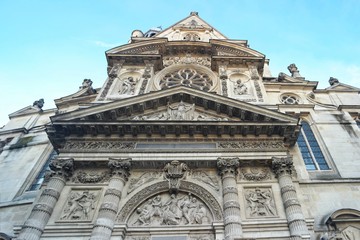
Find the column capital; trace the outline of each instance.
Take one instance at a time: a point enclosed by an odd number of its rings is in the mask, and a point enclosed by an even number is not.
[[[112,175],[114,176],[116,175],[123,178],[126,182],[127,181],[130,174],[131,162],[132,159],[130,158],[109,158],[108,166],[111,170]]]
[[[291,175],[292,173],[293,163],[291,155],[286,157],[280,158],[276,157],[272,157],[272,169],[275,174],[277,177],[284,174],[288,174]]]
[[[237,169],[239,166],[240,165],[238,157],[234,157],[226,158],[219,157],[217,162],[217,166],[218,170],[220,176],[222,176],[226,173],[231,173],[235,175],[237,174]]]
[[[72,158],[56,158],[50,162],[49,167],[51,170],[50,177],[57,176],[63,177],[63,178],[67,179],[71,176],[72,176],[74,169],[74,159]]]

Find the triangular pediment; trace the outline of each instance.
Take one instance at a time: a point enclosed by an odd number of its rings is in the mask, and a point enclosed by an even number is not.
[[[17,116],[30,114],[37,113],[42,111],[43,110],[36,106],[28,106],[26,107],[25,107],[13,113],[9,114],[10,119],[12,117],[13,117]]]
[[[206,39],[227,39],[227,37],[213,27],[201,18],[199,17],[198,13],[194,12],[192,12],[189,16],[183,19],[169,27],[165,29],[156,35],[156,37],[165,37],[169,39],[171,41],[173,38],[174,33],[182,32],[186,32],[190,34],[198,32],[201,33],[203,32],[210,36]],[[188,40],[192,40],[196,41],[196,39],[190,39]]]
[[[159,114],[170,111],[168,109],[178,109],[182,102],[186,108],[194,107],[193,111],[200,115],[204,113],[204,117],[199,116],[195,119],[200,121],[208,116],[209,120],[212,117],[227,121],[230,119],[241,122],[260,122],[264,121],[273,122],[296,123],[297,119],[281,113],[258,106],[225,97],[212,93],[206,92],[183,86],[181,86],[150,93],[99,105],[51,117],[53,121],[72,121],[83,122],[104,120],[109,121],[122,121],[135,119],[144,119],[146,122],[146,117],[142,118],[142,116],[149,116],[151,121],[158,120],[165,121],[180,120],[195,120],[187,118],[181,119],[163,118],[155,119],[155,114]]]
[[[360,89],[343,83],[336,83],[331,86],[325,89],[325,90],[332,91],[336,91],[343,92],[341,91],[350,92],[360,92]]]

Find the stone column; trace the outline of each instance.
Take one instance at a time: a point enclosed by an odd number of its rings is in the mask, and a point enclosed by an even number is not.
[[[225,240],[231,240],[235,238],[240,238],[242,235],[241,217],[240,212],[240,207],[236,180],[237,170],[239,166],[239,158],[218,158],[217,166],[219,171],[219,175],[220,175],[222,179],[223,195],[224,223],[225,227]]]
[[[278,179],[282,198],[288,223],[291,237],[290,240],[311,239],[306,225],[305,219],[302,212],[300,203],[298,199],[294,185],[291,177],[293,165],[292,158],[290,157],[281,158],[273,157],[272,160],[272,168],[275,174]]]
[[[50,175],[50,179],[48,183],[46,188],[43,190],[41,195],[37,202],[34,206],[29,217],[25,222],[21,230],[17,239],[20,240],[39,240],[57,202],[59,197],[62,190],[65,185],[67,179],[72,175],[73,171],[74,160],[71,158],[57,158],[52,161],[49,166],[52,171]]]
[[[106,240],[110,239],[118,210],[118,206],[121,198],[121,194],[124,186],[130,174],[131,158],[121,159],[110,158],[108,165],[112,172],[112,176],[109,182],[108,188],[105,192],[103,202],[100,207],[98,217],[95,223],[91,236],[90,240]]]

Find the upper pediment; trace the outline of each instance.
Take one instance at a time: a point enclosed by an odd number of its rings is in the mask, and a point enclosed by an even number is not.
[[[325,90],[330,91],[347,92],[360,92],[360,89],[343,83],[337,82],[339,83],[336,83],[325,89]]]

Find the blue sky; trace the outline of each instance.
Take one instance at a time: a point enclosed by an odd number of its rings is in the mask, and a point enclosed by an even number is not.
[[[127,43],[133,30],[139,29],[145,32],[151,27],[162,26],[163,29],[188,16],[191,11],[198,11],[200,17],[231,39],[244,39],[249,41],[250,47],[263,53],[270,59],[270,67],[273,75],[277,76],[279,72],[287,72],[287,66],[291,63],[296,63],[302,76],[309,80],[320,82],[318,88],[327,88],[329,76],[337,77],[341,82],[360,87],[360,26],[360,0],[274,0],[270,1],[258,0],[230,0],[226,1],[198,0],[165,1],[113,0],[36,0],[30,1],[0,0],[0,79],[2,90],[0,97],[0,127],[8,121],[7,115],[29,105],[39,98],[45,98],[44,109],[54,108],[54,99],[68,95],[77,91],[84,78],[92,79],[94,87],[101,87],[106,79],[106,66],[105,51],[113,47]]]

